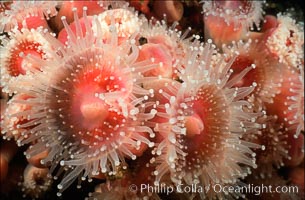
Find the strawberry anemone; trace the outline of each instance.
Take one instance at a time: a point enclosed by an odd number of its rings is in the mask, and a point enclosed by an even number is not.
[[[32,109],[32,105],[26,105],[22,103],[23,101],[28,99],[32,97],[29,96],[24,94],[16,94],[18,95],[14,95],[7,103],[7,106],[3,109],[3,113],[1,116],[1,125],[2,129],[1,132],[3,136],[3,139],[10,140],[10,139],[14,139],[17,143],[19,146],[21,140],[26,139],[27,135],[24,134],[27,128],[23,128],[23,124],[29,123],[27,122],[31,121],[26,118],[22,113],[26,112]]]
[[[107,7],[104,7],[100,5],[100,1],[61,1],[58,6],[59,8],[58,14],[52,19],[51,20],[52,27],[58,31],[62,30],[64,26],[61,22],[61,16],[65,16],[68,23],[69,24],[73,22],[74,20],[74,13],[70,11],[75,8],[77,9],[77,14],[79,18],[82,17],[82,8],[87,6],[88,10],[87,14],[90,16],[99,14],[105,10],[107,10]]]
[[[288,152],[289,146],[287,141],[288,135],[283,130],[282,126],[279,125],[277,121],[277,117],[264,115],[258,119],[259,123],[263,124],[264,127],[256,133],[245,137],[252,137],[252,141],[264,146],[264,149],[258,149],[255,151],[257,159],[257,163],[260,167],[262,173],[271,173],[274,166],[277,170],[284,166],[284,160],[289,158]]]
[[[156,115],[161,118],[155,121],[155,125],[154,130],[163,137],[156,147],[153,152],[157,166],[154,174],[156,178],[155,184],[159,184],[165,174],[169,173],[172,181],[177,184],[182,183],[190,185],[193,184],[199,184],[204,188],[217,183],[225,185],[228,184],[237,184],[240,178],[244,177],[250,173],[252,168],[256,168],[254,153],[250,148],[262,148],[259,145],[241,140],[240,137],[257,130],[260,126],[255,121],[259,113],[246,112],[244,107],[251,107],[253,104],[243,99],[254,90],[254,86],[242,87],[233,87],[239,80],[243,78],[244,74],[252,69],[251,65],[245,69],[233,81],[228,81],[232,72],[230,68],[235,59],[233,58],[228,62],[224,62],[224,58],[220,59],[215,67],[211,67],[214,63],[212,56],[216,51],[210,40],[205,46],[190,46],[189,50],[182,62],[181,67],[178,68],[181,84],[168,84],[167,90],[160,91],[166,101],[155,106],[161,111]],[[225,194],[217,194],[210,191],[207,194],[201,193],[201,197],[208,198],[220,197]]]
[[[146,189],[140,190],[140,189],[144,184],[148,186],[153,184],[153,175],[154,167],[151,160],[151,155],[149,151],[146,151],[141,157],[136,160],[129,162],[129,167],[121,170],[120,174],[114,178],[113,177],[109,177],[106,182],[99,185],[95,188],[95,192],[89,194],[89,200],[98,199],[120,200],[131,199],[135,200],[136,199],[160,199],[157,192]]]
[[[291,67],[295,68],[301,65],[304,58],[304,29],[302,25],[298,23],[288,14],[284,15],[279,13],[276,20],[275,18],[267,19],[271,25],[266,25],[266,29],[263,34],[264,34],[264,38],[262,42],[265,47],[265,49],[282,63]]]
[[[249,30],[253,30],[254,24],[259,30],[260,21],[264,18],[262,17],[263,11],[262,6],[265,1],[218,1],[201,1],[203,10],[204,18],[204,34],[206,39],[212,39],[219,48],[223,44],[228,44],[234,41],[242,39],[249,33]]]
[[[101,23],[102,29],[107,30],[105,31],[104,32],[105,36],[104,37],[106,38],[111,36],[111,32],[107,31],[109,26],[113,24],[116,28],[118,33],[119,41],[119,43],[124,40],[124,39],[129,37],[136,32],[139,32],[141,26],[144,20],[142,16],[138,16],[138,14],[132,8],[128,7],[129,8],[124,8],[107,10],[97,16]]]
[[[137,40],[140,46],[141,44],[139,60],[144,59],[150,58],[152,64],[154,63],[159,64],[159,67],[153,70],[148,71],[144,76],[160,76],[166,78],[177,78],[177,67],[185,54],[187,47],[189,45],[191,38],[186,38],[190,31],[189,29],[182,34],[182,32],[176,29],[177,23],[173,23],[171,27],[167,27],[165,20],[154,22],[152,18],[152,20],[142,22],[141,31],[140,35],[138,33]]]
[[[251,71],[246,73],[243,78],[238,81],[236,81],[234,86],[241,87],[248,87],[255,83],[256,86],[253,93],[258,102],[264,103],[265,102],[272,103],[275,96],[280,92],[280,88],[282,80],[281,70],[284,66],[278,62],[278,61],[261,49],[261,45],[257,40],[253,41],[250,39],[244,43],[243,41],[233,42],[231,46],[223,45],[223,51],[226,56],[226,60],[230,60],[234,57],[236,57],[232,64],[231,68],[233,72],[229,80],[231,82],[243,71],[250,66],[254,67]]]
[[[304,135],[302,134],[304,130],[304,69],[302,65],[300,68],[295,68],[286,66],[283,68],[281,73],[285,74],[280,89],[280,93],[276,95],[274,99],[275,103],[273,104],[266,104],[267,110],[271,115],[276,115],[278,119],[278,123],[283,127],[283,130],[288,137],[287,140],[288,143],[289,157],[285,164],[291,166],[295,166],[299,165],[302,161],[304,157]]]
[[[267,105],[268,110],[273,114],[277,115],[279,118],[279,122],[284,124],[284,128],[291,134],[293,134],[296,139],[304,130],[304,66],[301,66],[300,69],[293,68],[289,67],[284,68],[281,73],[286,74],[284,75],[279,94],[275,96],[276,105],[268,104]]]
[[[23,181],[20,183],[22,192],[24,193],[23,197],[29,197],[34,199],[38,199],[43,197],[47,191],[51,189],[52,183],[52,178],[49,174],[49,169],[45,168],[38,168],[29,164],[28,164],[24,171],[23,177]]]
[[[253,199],[254,199],[259,195],[264,199],[285,199],[289,200],[298,199],[302,199],[302,192],[299,191],[297,187],[280,175],[277,171],[273,169],[271,172],[265,173],[263,173],[259,166],[253,173],[246,178],[245,182],[249,184],[253,187],[259,187],[268,185],[271,188],[279,187],[284,188],[288,187],[289,189],[290,187],[290,192],[274,192],[274,189],[270,191],[271,190],[267,190],[267,192],[258,191],[256,192],[250,192],[246,194],[246,198]]]
[[[48,19],[53,16],[57,15],[56,7],[58,4],[58,2],[50,1],[44,2],[46,1],[14,1],[1,13],[0,26],[0,30],[1,32],[5,31],[6,32],[11,30],[15,28],[27,27],[28,28],[36,28],[42,26],[45,28],[49,28],[45,18]]]
[[[30,120],[22,126],[27,129],[23,134],[28,136],[19,143],[23,144],[32,144],[26,153],[27,158],[34,156],[47,149],[48,155],[41,162],[52,167],[49,172],[53,173],[55,169],[60,168],[55,176],[57,178],[63,174],[63,178],[58,185],[58,197],[78,176],[80,181],[102,173],[109,175],[116,175],[118,166],[126,166],[125,159],[134,159],[144,151],[145,147],[154,145],[148,138],[154,136],[152,130],[145,125],[145,121],[151,119],[156,114],[154,109],[147,110],[145,102],[152,93],[142,88],[142,84],[149,80],[142,75],[147,70],[154,69],[154,65],[145,66],[145,62],[136,62],[139,50],[135,44],[135,39],[133,35],[118,45],[118,34],[115,28],[110,29],[112,36],[104,42],[100,23],[95,17],[90,26],[86,13],[87,8],[84,7],[83,15],[86,32],[82,32],[79,20],[75,15],[76,30],[74,34],[62,16],[63,23],[68,34],[67,46],[64,46],[47,31],[44,36],[55,48],[54,57],[50,60],[33,59],[32,55],[28,56],[34,64],[41,63],[44,67],[44,71],[21,77],[16,84],[9,85],[7,90],[28,95],[32,97],[18,102],[27,105],[31,105],[31,109],[18,114]],[[92,29],[93,26],[98,27],[95,34]]]
[[[111,25],[115,26],[118,33],[118,39],[120,44],[124,40],[129,38],[133,33],[138,32],[142,23],[143,19],[136,14],[132,8],[126,8],[106,10],[97,16],[97,18],[100,22],[101,28],[103,31],[103,40],[109,40],[112,35],[109,29]],[[66,29],[62,29],[59,33],[58,38],[64,45],[67,40],[68,33]],[[69,25],[71,29],[75,34],[76,31],[76,23],[72,21]],[[80,18],[80,23],[83,33],[85,30],[84,19]],[[70,9],[75,17],[79,12],[77,7]],[[97,27],[93,26],[93,32],[98,32]],[[92,19],[92,15],[88,17],[90,24]]]
[[[1,87],[4,87],[2,91],[7,92],[5,86],[19,77],[24,75],[28,73],[34,73],[38,71],[43,70],[40,63],[32,63],[28,58],[27,60],[27,55],[31,55],[35,58],[46,60],[52,57],[52,49],[50,45],[47,40],[43,38],[41,29],[36,30],[23,28],[21,31],[15,30],[8,32],[9,38],[4,38],[2,41],[4,45],[0,47],[1,79]]]

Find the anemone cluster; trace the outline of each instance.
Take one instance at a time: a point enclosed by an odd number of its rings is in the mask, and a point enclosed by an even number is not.
[[[131,1],[131,6],[125,1],[9,1],[1,3],[0,15],[1,47],[1,148],[1,185],[10,177],[14,158],[18,151],[22,151],[28,163],[22,179],[17,184],[26,197],[44,199],[55,185],[58,198],[65,198],[65,191],[75,183],[79,189],[90,182],[96,182],[96,188],[87,195],[88,199],[216,199],[258,198],[255,194],[238,190],[216,191],[214,186],[225,188],[259,187],[261,184],[297,188],[295,192],[270,193],[260,194],[259,199],[301,199],[304,192],[304,179],[298,178],[296,174],[304,172],[304,113],[304,29],[287,12],[274,16],[264,14],[264,1],[193,1],[189,2],[169,1],[162,3],[155,1]],[[200,6],[204,34],[193,34],[191,28],[183,29],[177,22],[183,17],[183,8],[190,4]]]

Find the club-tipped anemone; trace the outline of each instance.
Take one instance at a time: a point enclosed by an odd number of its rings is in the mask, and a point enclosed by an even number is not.
[[[297,78],[295,80],[293,77],[289,80],[290,84],[290,89],[288,90],[292,93],[287,98],[286,102],[284,103],[287,107],[288,109],[284,111],[284,115],[286,115],[286,118],[284,119],[288,124],[287,129],[293,133],[295,138],[298,138],[302,131],[304,131],[304,65],[301,65],[299,69],[297,69],[295,73],[296,73]]]
[[[269,116],[265,115],[258,118],[257,122],[263,125],[263,128],[253,134],[245,136],[245,139],[250,141],[255,142],[265,147],[264,148],[255,150],[257,161],[257,163],[260,167],[261,171],[267,173],[273,170],[273,167],[279,169],[284,166],[284,160],[289,158],[288,151],[289,148],[287,140],[288,136],[286,132],[284,131],[282,126],[277,122],[277,116]]]
[[[123,0],[101,0],[99,1],[98,2],[99,6],[105,9],[111,10],[112,9],[120,9],[118,8],[130,9],[129,4],[130,3]]]
[[[264,1],[219,1],[215,0],[211,1],[204,1],[204,0],[200,2],[203,3],[204,25],[204,35],[205,39],[213,39],[214,43],[219,47],[223,44],[229,44],[233,41],[236,41],[244,39],[248,36],[250,30],[253,30],[254,25],[259,29],[260,29],[259,25],[263,18],[262,16],[263,12],[262,7]]]
[[[260,99],[255,96],[255,94],[251,94],[247,99],[251,102],[253,106],[247,111],[258,112],[264,113],[256,119],[256,123],[260,124],[261,128],[251,134],[244,135],[243,138],[246,141],[260,144],[264,148],[254,150],[256,156],[257,164],[259,167],[261,173],[270,173],[275,169],[279,169],[285,165],[285,161],[290,158],[289,151],[290,145],[288,141],[288,134],[285,130],[283,125],[278,118],[278,116],[270,114],[268,109],[266,108],[266,104]]]
[[[0,1],[1,122],[1,183],[10,197],[17,185],[26,198],[45,198],[54,188],[58,197],[69,195],[72,184],[82,191],[92,190],[87,200],[110,199],[116,200],[163,199],[219,199],[258,198],[257,190],[262,184],[285,189],[295,184],[299,187],[298,195],[260,192],[262,199],[295,199],[304,194],[304,181],[300,175],[304,173],[304,116],[304,36],[302,26],[290,14],[266,15],[263,20],[265,1],[231,0],[206,0],[177,2],[178,7],[186,10],[180,22],[169,23],[174,19],[181,17],[181,13],[176,13],[174,0],[165,3],[147,0],[129,1],[136,9],[123,0],[115,1],[102,0],[64,2],[12,1]],[[195,31],[188,27],[188,22],[195,22]],[[17,183],[17,178],[24,170],[24,179]],[[175,15],[159,16],[165,10]],[[273,6],[266,3],[268,13]],[[22,164],[17,160],[20,156],[24,158]],[[153,15],[163,19],[148,18]],[[29,163],[25,171],[23,165]]]
[[[136,191],[132,190],[137,188],[131,188],[135,185],[126,185],[122,183],[123,181],[118,180],[111,184],[107,183],[103,183],[97,186],[97,188],[95,192],[89,193],[89,197],[85,198],[85,200],[105,200],[103,199],[112,200],[134,200],[143,199],[156,200],[160,200],[160,198],[157,193],[153,193],[149,194],[149,195],[144,192],[142,194],[138,195]]]
[[[159,67],[148,71],[149,72],[144,73],[144,76],[153,76],[157,77],[158,76],[171,78],[173,74],[172,59],[171,55],[170,54],[164,45],[160,44],[143,44],[140,49],[139,54],[138,61],[149,60],[151,60],[152,65],[153,63],[159,64]]]
[[[145,52],[146,44],[152,46],[153,44],[156,48],[157,44],[159,47],[156,56],[158,56],[158,52],[162,51],[167,51],[167,53],[162,53],[162,58],[156,58],[152,57],[152,62],[158,62],[159,60],[163,61],[160,67],[153,72],[149,72],[149,74],[154,75],[157,71],[162,77],[169,78],[176,78],[177,71],[177,67],[184,56],[187,50],[187,46],[189,45],[192,38],[187,38],[190,31],[189,29],[183,33],[176,28],[178,23],[173,23],[170,28],[166,24],[165,20],[154,22],[154,19],[143,22],[141,28],[141,32],[137,36],[137,42],[143,46],[143,55]],[[172,62],[164,62],[169,59]],[[195,37],[199,40],[198,36]]]
[[[268,102],[272,103],[275,96],[280,92],[280,88],[282,80],[281,70],[284,66],[278,62],[278,61],[268,54],[266,54],[264,50],[263,51],[257,41],[253,41],[250,39],[244,43],[243,41],[233,42],[231,46],[224,45],[222,49],[226,57],[226,60],[230,60],[234,57],[236,57],[232,64],[231,68],[233,72],[229,80],[231,82],[243,71],[250,66],[253,68],[253,69],[245,74],[243,78],[238,81],[237,80],[233,86],[242,87],[248,87],[255,83],[256,86],[254,92],[255,98],[259,101]]]
[[[216,1],[218,0],[212,1],[206,1],[204,0],[200,2],[203,3],[202,7],[204,16],[207,17],[212,16],[217,17],[219,21],[222,20],[228,25],[233,25],[235,29],[241,27],[246,30],[253,29],[253,25],[259,28],[260,23],[263,18],[262,16],[263,12],[263,8],[264,1]]]
[[[78,17],[81,17],[83,13],[82,14],[82,10],[83,6],[88,8],[88,12],[86,13],[90,16],[95,15],[97,15],[104,11],[108,7],[104,8],[103,6],[100,6],[98,1],[63,1],[59,3],[58,13],[51,21],[52,27],[58,31],[59,31],[63,29],[63,25],[61,22],[61,16],[65,16],[68,23],[69,24],[70,24],[74,21],[74,17],[75,13],[70,11],[75,10]]]
[[[104,12],[105,11],[113,9],[121,9],[132,10],[127,2],[120,0],[112,1],[104,0],[98,1],[94,0],[96,1],[64,1],[60,3],[58,14],[53,20],[51,20],[52,27],[58,31],[65,30],[63,25],[61,22],[61,19],[64,15],[69,25],[74,22],[75,14],[80,18],[81,17],[83,13],[82,11],[85,6],[88,10],[87,11],[87,15],[89,16],[98,15]]]
[[[3,1],[1,2],[0,3],[0,12],[3,13],[5,12],[5,10],[9,9],[11,4],[13,3],[10,1]]]
[[[288,109],[287,113],[292,113],[289,115],[293,119],[288,120],[290,125],[288,129],[295,131],[295,133],[294,137],[296,138],[300,135],[303,130],[304,133],[304,120],[305,122],[304,115],[304,64],[300,66],[299,74],[299,81],[296,81],[294,85],[292,83],[290,91],[294,94],[288,98],[287,101]]]
[[[18,94],[14,96],[7,103],[7,105],[1,114],[1,128],[2,126],[1,132],[3,139],[9,140],[13,139],[17,141],[24,139],[29,136],[22,133],[27,129],[23,127],[23,123],[24,125],[30,121],[20,113],[26,112],[32,109],[32,105],[26,105],[20,102],[21,100],[21,102],[30,98],[32,97],[24,94]]]
[[[290,184],[298,187],[299,195],[300,197],[304,196],[305,192],[304,179],[304,170],[302,166],[294,168],[290,170],[289,171],[289,178]]]
[[[21,24],[26,23],[26,20],[32,18],[37,21],[32,21],[30,26],[35,25],[33,26],[38,27],[40,25],[47,25],[44,18],[49,19],[49,17],[55,16],[57,14],[56,7],[58,3],[59,2],[51,1],[13,1],[12,5],[11,3],[8,10],[7,8],[1,15],[2,15],[0,21],[0,30],[1,32],[5,31],[9,31],[17,27]],[[34,24],[32,23],[36,23],[36,25]]]
[[[29,197],[33,199],[38,199],[43,197],[48,190],[50,190],[53,182],[52,178],[49,173],[49,169],[45,168],[39,168],[35,167],[30,164],[28,164],[24,171],[23,178],[23,182],[20,183],[22,192],[24,197]]]
[[[109,179],[104,183],[97,186],[94,193],[89,193],[89,200],[98,199],[123,200],[132,199],[130,200],[144,199],[159,200],[158,191],[153,191],[150,189],[139,189],[145,185],[149,186],[153,186],[153,175],[154,167],[151,160],[151,155],[149,151],[146,151],[141,157],[136,160],[132,161],[128,163],[128,167],[122,170],[121,169],[120,177],[115,179]]]
[[[280,85],[280,92],[275,96],[274,100],[275,104],[266,104],[267,108],[271,114],[278,116],[279,123],[283,124],[285,131],[289,132],[289,134],[293,134],[295,138],[299,138],[298,137],[304,129],[304,68],[302,64],[299,68],[296,68],[288,66],[281,68],[281,73],[284,74],[282,83]]]
[[[260,191],[254,192],[249,192],[246,194],[246,198],[253,199],[257,198],[258,194],[263,199],[285,199],[289,200],[302,199],[301,192],[293,185],[288,181],[286,180],[274,169],[272,171],[265,173],[259,166],[258,168],[254,170],[254,172],[245,179],[246,184],[250,184],[254,188],[256,187],[267,186],[271,188],[275,188],[276,187],[284,189],[285,188],[289,188],[290,192],[268,192],[264,192]]]
[[[288,145],[288,157],[285,161],[284,159],[285,166],[290,167],[294,167],[301,166],[301,165],[304,160],[304,151],[305,153],[304,146],[304,134],[301,134],[296,137],[295,134],[290,134],[288,131],[288,137],[287,141]]]
[[[21,31],[15,30],[8,32],[9,38],[5,38],[2,40],[3,46],[0,47],[1,78],[1,87],[5,87],[3,89],[4,92],[8,92],[6,86],[10,82],[14,82],[19,77],[24,75],[28,73],[35,73],[40,70],[43,70],[43,67],[38,63],[33,63],[25,57],[28,55],[45,60],[52,58],[52,49],[50,45],[46,39],[42,35],[42,30],[27,29],[23,28]]]
[[[1,1],[0,4],[0,19],[4,18],[5,16],[5,11],[10,9],[10,5],[14,2],[10,1]],[[2,32],[4,28],[4,26],[1,21],[0,26],[0,31]]]
[[[290,66],[291,67],[296,67],[302,64],[302,62],[304,59],[304,29],[302,25],[297,23],[294,19],[292,19],[290,15],[286,14],[287,15],[279,14],[277,16],[277,26],[270,29],[266,31],[267,39],[262,42],[271,54],[273,54],[280,62]]]
[[[174,183],[179,183],[184,182],[190,185],[194,183],[198,183],[204,187],[217,183],[222,184],[235,184],[239,179],[244,177],[250,173],[251,169],[256,167],[254,153],[250,148],[261,148],[261,146],[253,143],[244,141],[239,138],[245,134],[254,132],[261,126],[254,121],[261,113],[246,112],[243,108],[252,106],[252,104],[243,99],[254,90],[254,86],[240,87],[233,87],[235,83],[242,79],[246,73],[252,69],[251,65],[245,69],[231,81],[228,81],[232,72],[230,68],[233,62],[235,57],[228,62],[222,58],[214,68],[210,66],[215,64],[211,56],[216,52],[215,48],[210,42],[204,46],[196,47],[191,46],[182,63],[182,67],[178,69],[179,73],[179,77],[182,82],[180,87],[171,87],[172,94],[166,92],[162,92],[163,96],[167,98],[167,102],[163,105],[165,112],[157,115],[159,115],[166,119],[166,122],[156,123],[154,130],[164,136],[163,141],[158,144],[154,151],[156,163],[160,164],[155,169],[156,181],[157,185],[165,174],[170,174],[171,178]],[[207,196],[209,199],[214,197],[218,194],[214,193]]]
[[[106,38],[111,36],[111,32],[109,31],[109,27],[110,25],[114,25],[118,33],[119,41],[125,40],[123,39],[128,38],[135,33],[139,31],[142,24],[145,20],[144,20],[143,16],[139,16],[133,9],[129,8],[121,8],[119,9],[115,9],[107,10],[102,13],[97,17],[100,22],[101,25],[105,35],[104,37]]]
[[[44,151],[43,151],[39,153],[34,156],[29,156],[28,158],[26,157],[29,164],[30,164],[36,167],[41,168],[46,168],[47,166],[43,164],[42,164],[41,160],[42,160],[47,157],[47,156],[49,152],[46,150]],[[28,147],[31,148],[32,148],[32,146]]]
[[[282,69],[281,73],[284,74],[280,89],[280,93],[275,96],[274,100],[275,104],[265,104],[269,114],[277,116],[278,122],[283,128],[283,130],[288,137],[287,139],[288,145],[289,156],[285,163],[286,165],[291,166],[295,166],[299,165],[302,161],[304,157],[304,135],[301,133],[304,129],[304,75],[303,66],[300,66],[300,69],[288,66]]]
[[[1,175],[0,180],[0,184],[2,184],[6,181],[9,174],[9,171],[13,169],[9,166],[11,166],[10,164],[16,154],[18,150],[17,146],[14,141],[1,141],[0,154],[0,171]]]
[[[76,27],[76,34],[73,33],[63,17],[63,22],[68,34],[67,46],[64,46],[50,34],[46,32],[44,36],[53,46],[59,45],[55,50],[54,57],[49,60],[34,59],[33,56],[28,56],[33,63],[41,63],[44,67],[44,71],[22,77],[14,84],[8,86],[9,90],[14,92],[28,95],[32,98],[17,102],[33,107],[19,115],[31,120],[22,127],[29,129],[22,133],[29,136],[25,139],[20,141],[20,145],[35,142],[31,148],[25,154],[29,158],[47,149],[49,153],[42,163],[51,164],[51,173],[60,164],[62,170],[66,171],[62,180],[58,185],[59,195],[78,177],[86,178],[100,173],[115,174],[118,166],[125,165],[125,159],[136,159],[136,155],[143,144],[150,147],[154,145],[148,138],[154,136],[152,130],[143,123],[155,116],[155,109],[146,110],[145,102],[152,93],[140,87],[142,83],[150,80],[141,75],[146,71],[152,69],[158,65],[144,65],[148,62],[136,62],[138,51],[133,35],[118,45],[118,34],[115,28],[111,30],[112,36],[107,40],[103,42],[100,22],[96,19],[92,21],[92,26],[99,27],[95,34],[86,17],[86,8],[84,8],[84,14],[86,33],[81,32],[78,16],[75,17]]]
[[[159,19],[166,18],[166,20],[170,23],[180,21],[183,16],[184,12],[184,8],[182,2],[176,1],[154,1],[152,6],[155,14]]]
[[[113,183],[110,187],[109,184],[105,183],[98,185],[96,190],[95,192],[91,192],[85,200],[99,200],[106,199],[113,200],[117,200],[134,199],[138,198],[135,192],[129,191],[129,189],[122,186],[121,185],[119,181],[115,182],[117,183]]]
[[[139,32],[141,24],[142,24],[144,19],[135,12],[134,9],[127,7],[128,8],[113,9],[107,10],[103,12],[95,17],[100,21],[99,25],[102,27],[96,27],[94,23],[92,28],[94,33],[98,32],[98,29],[103,29],[102,36],[104,40],[109,40],[112,35],[111,30],[115,28],[117,30],[118,38],[118,43],[120,43],[124,40],[129,38],[132,35],[137,32]],[[68,33],[66,29],[62,29],[59,33],[58,39],[64,44],[67,40]],[[64,15],[72,31],[72,32],[76,33],[76,26],[78,23],[74,22],[70,23]],[[80,9],[75,7],[70,10],[74,18],[79,15]],[[84,19],[81,17],[79,21],[82,31],[85,32],[85,28]],[[90,24],[93,19],[93,15],[86,18],[89,20]]]

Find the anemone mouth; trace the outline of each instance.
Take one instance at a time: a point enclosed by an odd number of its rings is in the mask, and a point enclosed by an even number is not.
[[[109,57],[99,48],[92,48],[74,56],[65,62],[63,69],[57,77],[54,86],[49,93],[47,99],[49,99],[49,109],[50,117],[55,119],[62,131],[72,135],[76,134],[75,138],[79,138],[84,145],[93,146],[103,146],[98,144],[117,140],[122,128],[124,128],[128,113],[126,113],[129,108],[128,103],[130,101],[129,96],[133,89],[130,71],[125,69],[124,73],[123,66],[117,65],[111,62]]]
[[[186,135],[181,137],[178,141],[185,151],[187,155],[185,158],[186,168],[191,171],[195,169],[199,169],[203,166],[209,162],[215,162],[215,159],[219,159],[218,156],[222,157],[223,151],[222,146],[226,139],[229,133],[230,121],[230,109],[226,99],[222,91],[218,89],[216,85],[204,85],[198,89],[190,102],[187,102],[190,106],[191,104],[192,112],[191,116],[197,115],[198,117],[197,123],[190,125],[193,127],[189,127],[186,123]],[[193,128],[198,124],[198,129],[195,133],[191,133]]]
[[[27,71],[26,66],[26,64],[23,64],[23,57],[22,59],[21,55],[27,56],[26,55],[30,54],[39,58],[42,58],[45,53],[41,50],[38,48],[41,47],[39,43],[32,41],[22,41],[11,51],[11,55],[12,55],[9,61],[8,62],[7,70],[9,74],[9,75],[14,76],[25,75],[26,71]]]

